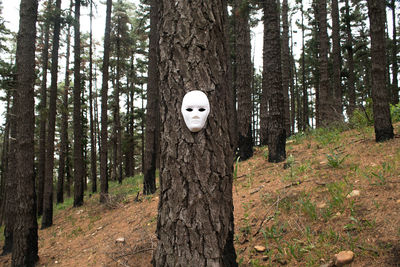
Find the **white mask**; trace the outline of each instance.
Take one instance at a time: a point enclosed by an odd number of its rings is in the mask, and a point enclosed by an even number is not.
[[[186,94],[182,100],[182,104],[181,111],[186,125],[191,132],[199,132],[205,126],[206,122],[208,116],[210,111],[210,107],[208,99],[205,93],[196,89],[195,91],[191,91]]]

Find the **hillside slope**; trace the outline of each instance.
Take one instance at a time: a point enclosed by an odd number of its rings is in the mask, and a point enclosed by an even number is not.
[[[396,139],[378,144],[373,141],[373,128],[345,131],[320,129],[309,134],[292,137],[287,144],[288,161],[277,164],[267,163],[267,147],[257,148],[253,158],[236,165],[234,186],[235,226],[235,244],[240,266],[318,266],[328,263],[337,252],[348,250],[355,252],[355,258],[351,266],[400,266],[400,124],[395,124]],[[84,207],[72,209],[70,202],[57,207],[53,227],[39,231],[40,262],[37,266],[150,266],[152,251],[156,245],[155,229],[156,225],[158,196],[141,196],[140,179],[129,178],[122,185],[112,184],[110,202],[106,205],[98,205],[98,194],[86,198]],[[0,262],[4,266],[10,266],[10,256],[2,256]]]

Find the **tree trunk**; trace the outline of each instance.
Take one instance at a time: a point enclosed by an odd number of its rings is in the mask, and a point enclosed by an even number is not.
[[[347,37],[346,44],[346,48],[348,55],[347,54],[348,58],[347,57],[348,63],[348,87],[347,85],[348,93],[348,100],[349,102],[348,107],[347,114],[349,118],[351,117],[356,107],[356,103],[355,82],[354,61],[353,40],[351,29],[351,20],[350,13],[349,0],[345,0],[345,8],[346,16],[345,14],[346,28],[346,33]]]
[[[12,178],[15,177],[16,165],[16,160],[15,156],[16,150],[16,111],[16,90],[12,90],[12,105],[9,118],[10,128],[10,137],[9,148],[7,152],[8,163],[5,175],[5,193],[4,222],[4,243],[2,255],[12,252],[13,242],[13,236],[16,212],[16,198],[15,193],[9,193],[14,192],[17,185],[16,180]]]
[[[71,27],[69,23],[67,30],[66,56],[66,61],[65,70],[66,68],[65,76],[65,80],[63,96],[63,105],[61,111],[61,130],[60,145],[59,168],[58,172],[57,195],[57,203],[64,203],[64,179],[66,171],[66,158],[68,155],[68,112],[69,114],[68,107],[68,98],[70,83],[70,77],[69,79],[70,73],[69,67],[70,49],[70,36],[71,38],[70,29]],[[73,0],[70,0],[70,13],[72,13]]]
[[[290,61],[289,38],[289,34],[288,11],[288,0],[283,0],[282,5],[282,26],[283,30],[282,35],[282,82],[284,98],[285,122],[285,128],[287,136],[291,136],[291,128],[290,111],[289,107],[290,103],[289,97],[290,77]]]
[[[252,76],[251,47],[249,18],[250,20],[250,8],[248,2],[242,3],[242,0],[235,0],[235,7],[233,14],[235,17],[235,38],[236,36],[235,45],[236,71],[236,75],[234,76],[237,92],[238,112],[237,110],[238,142],[238,155],[241,160],[246,160],[253,156],[253,144],[251,124],[252,105],[251,98],[252,87],[251,89]]]
[[[148,71],[147,102],[145,144],[144,164],[143,168],[144,172],[143,189],[143,193],[147,195],[155,193],[156,189],[156,168],[157,156],[159,152],[159,140],[160,136],[159,115],[159,77],[158,64],[159,47],[158,49],[159,36],[157,26],[159,19],[159,9],[158,0],[151,0],[150,15],[150,39]]]
[[[327,15],[326,0],[319,0],[317,6],[318,4],[318,20],[319,24],[318,31],[318,38],[320,42],[319,49],[319,69],[320,73],[319,78],[319,100],[318,102],[319,106],[320,126],[326,127],[330,125],[333,121],[333,117],[332,100],[333,96],[331,88],[329,83],[328,62],[329,42],[327,32]]]
[[[74,169],[74,207],[77,207],[83,205],[83,181],[84,177],[83,146],[82,142],[83,134],[82,124],[81,109],[81,86],[80,64],[81,60],[80,55],[80,4],[81,4],[80,0],[75,0],[75,6],[74,37],[74,77],[73,100],[74,104],[73,113],[74,141],[74,153],[73,157]]]
[[[102,85],[101,96],[102,100],[101,107],[101,137],[100,160],[100,202],[103,203],[107,202],[108,188],[107,160],[108,140],[108,121],[107,108],[108,94],[109,66],[110,44],[110,36],[111,18],[112,0],[107,0],[106,21],[105,26],[104,47],[104,51],[102,71]]]
[[[89,57],[89,106],[90,134],[91,154],[90,159],[91,173],[92,189],[92,193],[97,192],[97,156],[95,136],[95,131],[93,113],[93,92],[92,94],[93,86],[93,40],[92,35],[93,37],[92,31],[93,9],[93,3],[91,0],[90,5],[90,34]]]
[[[332,83],[334,98],[333,96],[334,117],[335,121],[343,121],[343,111],[342,98],[341,75],[341,57],[340,50],[341,52],[340,41],[340,30],[339,15],[338,0],[332,0],[332,59],[333,63],[332,70],[333,73],[332,78]]]
[[[38,167],[38,179],[37,206],[38,216],[41,216],[43,214],[44,190],[45,172],[46,150],[46,136],[47,114],[48,116],[47,107],[47,74],[48,66],[49,44],[50,20],[45,18],[44,25],[44,42],[42,52],[42,77],[40,94],[41,96],[40,104],[39,108],[40,112],[39,152]],[[48,0],[46,11],[48,17],[49,15],[52,4],[52,0]]]
[[[38,236],[37,213],[34,170],[34,129],[35,125],[34,112],[34,93],[35,71],[35,50],[36,28],[38,2],[33,0],[21,0],[20,7],[20,26],[17,38],[17,51],[16,56],[17,78],[17,89],[15,101],[16,107],[16,137],[15,148],[16,170],[15,174],[16,186],[14,190],[17,202],[16,204],[12,259],[12,266],[34,266],[38,259]]]
[[[60,35],[60,22],[61,0],[56,0],[54,20],[54,27],[51,70],[51,80],[50,101],[49,105],[48,128],[48,132],[46,146],[46,156],[44,194],[43,212],[42,223],[42,229],[52,226],[53,216],[53,180],[54,158],[54,150],[56,114],[57,89],[58,69],[58,54]]]
[[[269,98],[268,133],[268,162],[280,162],[286,159],[286,154],[285,150],[286,140],[284,101],[282,82],[281,59],[281,51],[279,25],[279,10],[276,0],[266,0],[264,8],[264,36],[265,34],[263,57],[264,62],[263,73],[263,92],[268,89],[270,97]]]
[[[304,17],[303,0],[301,0],[301,18],[302,38],[302,54],[301,58],[302,62],[302,91],[303,95],[302,102],[302,130],[304,131],[308,130],[309,126],[309,117],[308,96],[308,91],[305,76],[305,32]]]
[[[237,266],[233,240],[232,166],[233,160],[226,109],[230,87],[228,80],[228,59],[225,28],[224,1],[214,0],[203,2],[199,1],[190,3],[183,1],[178,5],[174,5],[168,0],[163,0],[161,8],[160,34],[160,76],[161,106],[161,136],[160,197],[157,236],[159,241],[153,257],[153,266]],[[185,93],[192,90],[200,90],[207,94],[212,109],[205,127],[198,133],[189,132],[181,115],[181,102]]]
[[[392,13],[393,37],[392,54],[392,75],[393,79],[392,84],[392,104],[396,104],[400,101],[399,100],[398,75],[397,48],[397,34],[396,13],[396,2],[397,1],[393,0],[391,1]]]
[[[367,0],[370,25],[371,45],[372,80],[372,97],[373,103],[374,125],[376,142],[382,142],[394,138],[393,128],[390,115],[389,102],[389,96],[385,80],[386,56],[385,22],[385,6],[383,1],[377,0]]]

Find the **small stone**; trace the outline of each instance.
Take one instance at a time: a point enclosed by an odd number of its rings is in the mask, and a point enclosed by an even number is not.
[[[116,243],[125,243],[125,238],[124,237],[120,237],[116,239]]]
[[[335,254],[334,260],[335,266],[340,267],[350,263],[353,262],[354,258],[354,253],[351,251],[342,251],[337,254]]]
[[[79,211],[75,213],[78,215],[79,215],[83,213],[83,210],[79,210]]]
[[[395,202],[398,204],[400,204],[400,199],[399,199]]]
[[[60,262],[56,261],[55,260],[55,264],[58,264]]]
[[[266,251],[266,247],[262,246],[257,246],[259,245],[255,246],[254,245],[254,249],[258,252],[262,252]]]
[[[355,197],[360,196],[360,191],[358,190],[353,190],[352,192],[347,195],[347,198]]]
[[[320,209],[321,209],[325,208],[327,204],[325,203],[321,203],[316,206]]]
[[[103,227],[101,226],[96,229],[99,230],[103,229]]]
[[[325,165],[329,162],[326,161],[322,161],[321,160],[320,165]]]
[[[338,212],[334,215],[339,216],[341,216],[341,214],[342,213]]]
[[[268,261],[269,260],[269,256],[267,255],[263,255],[262,260],[264,261]]]

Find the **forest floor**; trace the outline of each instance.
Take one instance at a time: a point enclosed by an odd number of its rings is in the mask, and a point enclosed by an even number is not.
[[[291,137],[287,143],[287,161],[277,164],[267,163],[267,147],[256,148],[254,156],[249,160],[237,163],[233,187],[235,226],[235,244],[238,263],[242,266],[322,266],[330,261],[336,253],[345,250],[352,250],[356,256],[351,266],[400,266],[400,122],[395,127],[395,139],[382,143],[375,143],[372,127],[344,131],[336,129],[332,130],[321,129]],[[72,208],[72,200],[68,199],[64,204],[55,206],[54,226],[39,232],[39,266],[151,266],[152,252],[157,244],[155,234],[157,215],[158,192],[151,196],[142,196],[140,177],[126,179],[122,185],[110,183],[110,202],[106,205],[99,205],[98,194],[85,198],[85,205],[79,208]],[[0,261],[1,266],[10,266],[10,256],[2,256]]]

